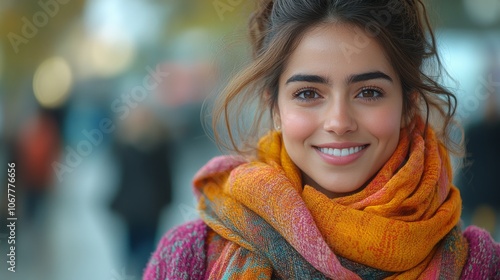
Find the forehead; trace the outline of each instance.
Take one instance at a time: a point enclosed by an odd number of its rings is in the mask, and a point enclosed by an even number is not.
[[[287,62],[282,76],[291,75],[299,72],[321,74],[327,76],[339,78],[353,74],[376,70],[382,71],[389,74],[394,79],[398,78],[385,51],[373,35],[356,26],[338,23],[326,23],[314,27],[308,30],[304,35],[296,48],[290,56]]]

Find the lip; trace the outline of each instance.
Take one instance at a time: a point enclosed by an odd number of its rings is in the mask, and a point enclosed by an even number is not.
[[[352,163],[362,156],[367,149],[370,145],[369,144],[355,143],[349,143],[331,143],[317,146],[313,146],[314,149],[323,160],[327,163],[331,165],[347,165]],[[363,149],[356,153],[350,155],[344,156],[336,156],[323,153],[318,149],[323,148],[342,149],[354,147],[359,147],[363,145]]]

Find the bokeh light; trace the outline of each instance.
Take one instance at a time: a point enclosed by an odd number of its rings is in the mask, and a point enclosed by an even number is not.
[[[99,38],[91,38],[86,42],[86,46],[82,48],[84,61],[88,63],[86,68],[92,71],[94,75],[107,78],[117,75],[125,71],[132,63],[135,57],[136,49],[133,43],[130,39],[124,37],[119,40],[109,41],[103,40]]]
[[[66,60],[60,57],[52,57],[40,64],[35,73],[33,81],[33,88],[36,99],[43,107],[50,108],[56,108],[63,104],[67,99],[73,84],[73,79],[71,69]]]

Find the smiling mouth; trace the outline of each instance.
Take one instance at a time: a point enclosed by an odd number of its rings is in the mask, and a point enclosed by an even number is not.
[[[339,149],[331,148],[326,148],[314,147],[322,153],[326,154],[327,155],[338,157],[343,157],[355,154],[361,151],[367,147],[369,146],[367,145],[364,145],[355,147]]]

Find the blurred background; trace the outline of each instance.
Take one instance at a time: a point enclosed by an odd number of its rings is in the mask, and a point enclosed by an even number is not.
[[[210,116],[200,116],[200,110],[206,97],[219,90],[227,80],[250,56],[245,40],[247,19],[254,1],[232,0],[39,0],[0,0],[0,162],[5,169],[0,174],[0,182],[7,182],[7,163],[16,162],[16,273],[8,272],[8,228],[3,226],[7,218],[7,183],[0,184],[0,253],[0,279],[82,279],[124,280],[139,279],[148,257],[161,235],[171,227],[197,217],[191,186],[192,175],[209,159],[220,153],[206,135],[201,125]],[[500,140],[500,2],[496,0],[442,0],[428,3],[444,64],[452,78],[443,80],[458,96],[460,105],[457,113],[467,135],[468,165],[457,171],[456,184],[462,189],[464,204],[464,223],[482,225],[500,241],[500,186],[492,175],[499,174]]]

